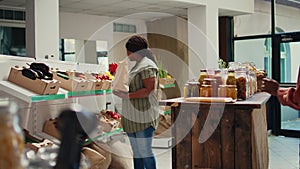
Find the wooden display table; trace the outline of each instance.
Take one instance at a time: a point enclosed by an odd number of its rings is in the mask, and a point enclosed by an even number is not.
[[[160,105],[172,105],[172,121],[174,125],[172,129],[172,133],[175,139],[173,144],[175,145],[172,149],[172,168],[175,169],[268,169],[269,158],[268,155],[268,139],[267,132],[266,109],[266,103],[271,95],[265,93],[258,93],[245,101],[238,101],[234,103],[214,103],[192,102],[188,102],[181,98],[170,99],[160,101]]]

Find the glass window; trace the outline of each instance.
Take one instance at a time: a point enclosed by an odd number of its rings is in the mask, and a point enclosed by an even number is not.
[[[60,44],[60,60],[66,61],[70,61],[75,62],[76,58],[75,51],[75,39],[61,39]]]
[[[300,61],[299,55],[300,51],[300,42],[289,42],[287,43],[281,43],[280,46],[280,51],[281,56],[280,57],[281,75],[280,80],[281,78],[281,83],[296,83],[298,74],[298,69]]]
[[[300,119],[300,112],[287,106],[282,106],[281,104],[281,129],[292,130],[300,130],[300,122],[299,117]]]
[[[106,41],[96,41],[97,56],[97,60],[99,65],[105,69],[103,70],[108,70],[108,55],[107,57],[108,53],[107,54],[108,46],[108,42]]]
[[[234,50],[235,48],[234,55],[234,60],[237,62],[253,62],[258,69],[262,69],[266,70],[267,74],[271,76],[271,39],[269,38],[262,38],[258,39],[240,40],[238,40],[234,41]]]
[[[299,10],[300,6],[300,2],[295,0],[276,0],[275,9],[275,25],[276,27],[280,27],[282,30],[282,32],[295,32],[300,30],[300,12]],[[277,31],[277,33],[281,33],[279,32]]]
[[[10,55],[26,57],[26,47],[25,42],[26,44],[25,35],[25,28],[9,27],[0,27],[0,33],[2,37],[1,36],[0,47],[0,54]]]
[[[4,10],[4,18],[6,19],[13,20],[14,16],[13,18],[13,11],[11,10]]]
[[[255,10],[253,14],[244,15],[236,16],[234,18],[234,36],[237,37],[255,35],[261,35],[270,34],[271,32],[271,3],[267,1],[255,1]]]

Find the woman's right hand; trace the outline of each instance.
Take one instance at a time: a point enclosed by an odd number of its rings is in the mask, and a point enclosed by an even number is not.
[[[264,78],[262,84],[262,91],[269,93],[274,96],[277,96],[277,92],[279,88],[279,84],[276,80],[268,78]]]
[[[115,91],[114,89],[113,94],[118,96],[119,97],[124,99],[128,99],[129,97],[129,93],[127,92],[119,91]]]

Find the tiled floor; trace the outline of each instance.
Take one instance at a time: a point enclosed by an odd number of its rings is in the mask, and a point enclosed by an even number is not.
[[[300,141],[298,138],[294,138],[278,136],[269,136],[269,169],[300,169],[299,162],[299,145]],[[154,149],[155,155],[156,153],[157,164],[157,168],[160,169],[171,169],[171,149]]]

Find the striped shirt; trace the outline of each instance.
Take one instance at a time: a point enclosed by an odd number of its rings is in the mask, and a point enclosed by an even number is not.
[[[128,99],[123,99],[122,102],[122,117],[121,119],[123,130],[128,133],[132,133],[134,132],[141,131],[151,126],[153,126],[156,130],[158,123],[158,115],[159,117],[158,108],[158,102],[157,97],[154,91],[150,93],[148,97],[144,98]],[[132,79],[129,84],[129,92],[134,92],[144,87],[143,83],[143,79],[149,78],[153,78],[158,79],[156,78],[157,74],[157,70],[153,68],[150,68],[143,70],[136,74],[135,73],[135,77],[129,78]]]

